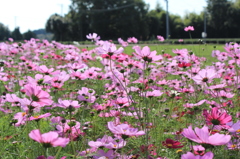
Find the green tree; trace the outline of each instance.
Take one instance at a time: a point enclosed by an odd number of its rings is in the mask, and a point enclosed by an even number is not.
[[[7,28],[4,24],[0,23],[0,41],[7,40],[10,36],[11,33],[9,29],[8,30],[8,26]]]
[[[11,34],[11,37],[16,41],[23,40],[23,36],[20,31],[20,28],[18,27],[16,27]]]
[[[148,17],[149,32],[149,36],[151,40],[156,39],[156,36],[159,35],[165,36],[166,32],[166,10],[165,12],[159,3],[157,3],[156,8],[153,10],[149,11],[147,15]]]
[[[204,12],[200,13],[199,15],[195,13],[189,13],[185,15],[183,21],[184,19],[184,24],[185,28],[187,26],[194,26],[194,32],[191,32],[192,37],[195,38],[202,38],[202,35],[201,35],[204,30]],[[188,37],[190,36],[186,33],[184,37]]]
[[[170,38],[183,38],[184,28],[184,24],[182,18],[180,16],[172,14],[170,14],[169,19],[170,34]]]
[[[147,17],[146,15],[148,11],[148,6],[141,0],[72,0],[72,4],[70,8],[70,16],[73,23],[72,26],[74,32],[78,35],[80,40],[86,39],[86,35],[90,33],[90,32],[94,32],[98,33],[101,37],[101,39],[109,39],[111,38],[116,39],[119,37],[126,38],[132,36],[134,36],[140,39],[147,39],[148,35],[148,31]]]
[[[55,15],[51,15],[49,19],[47,20],[46,27],[46,31],[54,34],[54,35],[53,39],[57,41],[64,41],[71,40],[70,36],[69,35],[70,20],[57,14],[53,14]]]
[[[28,32],[23,33],[23,38],[26,40],[30,40],[32,38],[36,38],[36,34],[30,30],[26,31]]]
[[[208,21],[208,37],[222,38],[227,37],[229,36],[227,30],[230,27],[229,18],[231,11],[231,6],[234,4],[230,1],[226,0],[207,0],[207,10],[209,14]]]

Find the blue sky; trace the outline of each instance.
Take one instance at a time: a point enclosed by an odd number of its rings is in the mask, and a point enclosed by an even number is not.
[[[51,15],[55,13],[62,14],[67,14],[69,7],[67,7],[71,4],[71,0],[40,0],[42,1],[36,0],[0,0],[0,22],[9,27],[11,31],[16,27],[20,27],[20,30],[22,33],[28,30],[33,30],[41,28],[45,28],[45,24],[47,20]],[[189,12],[193,12],[200,13],[203,9],[206,4],[205,0],[169,0],[169,13],[177,14],[181,16],[185,15],[185,13]],[[146,3],[150,4],[150,8],[154,10],[157,0],[145,0]],[[158,0],[161,6],[166,10],[166,4],[165,0]]]

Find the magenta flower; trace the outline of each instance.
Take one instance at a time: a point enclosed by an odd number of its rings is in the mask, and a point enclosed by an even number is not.
[[[225,124],[227,124],[227,123],[232,121],[232,116],[228,114],[224,111],[220,111],[220,109],[216,107],[214,107],[214,109],[213,107],[209,113],[205,108],[203,111],[203,115],[206,119],[207,126],[208,125],[212,125],[210,124],[216,125],[220,125],[224,127],[229,128],[229,126]]]
[[[192,26],[187,26],[189,27],[185,27],[184,29],[186,32],[189,31],[194,31],[194,27]]]
[[[198,156],[194,156],[194,154],[190,152],[187,152],[187,154],[183,154],[181,157],[181,159],[213,159],[214,155],[212,152],[208,152],[204,155],[202,156],[196,155]]]
[[[197,128],[196,126],[195,130],[194,128],[195,132],[193,131],[192,126],[188,126],[190,127],[184,129],[182,133],[183,136],[193,141],[198,143],[205,144],[216,145],[216,146],[220,145],[224,145],[228,143],[230,141],[231,137],[230,135],[227,135],[216,133],[210,136],[210,134],[207,126],[205,126],[201,129]]]
[[[69,138],[66,138],[58,137],[58,133],[53,131],[51,131],[47,133],[41,134],[39,129],[34,129],[36,130],[32,130],[29,134],[29,137],[34,140],[40,143],[42,143],[43,146],[47,148],[50,147],[55,147],[59,146],[64,147],[69,143]]]

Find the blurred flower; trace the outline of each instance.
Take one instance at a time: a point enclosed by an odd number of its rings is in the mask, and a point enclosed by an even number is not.
[[[87,39],[89,39],[93,41],[98,41],[100,38],[101,37],[96,35],[98,34],[94,33],[90,34],[92,33],[88,34],[90,35],[86,35]]]
[[[181,157],[181,159],[213,159],[214,155],[212,152],[208,152],[204,155],[202,156],[196,155],[198,156],[194,156],[194,154],[190,152],[187,152],[187,154],[183,154]]]
[[[42,143],[43,147],[49,148],[50,147],[55,147],[59,146],[64,147],[69,143],[69,138],[66,138],[58,137],[58,133],[53,131],[51,131],[47,133],[41,134],[39,129],[34,129],[36,130],[32,130],[29,134],[29,137],[34,140],[40,143]]]
[[[166,139],[166,140],[162,142],[163,146],[168,147],[166,148],[171,148],[175,149],[176,148],[180,148],[184,147],[184,145],[180,145],[181,143],[177,141],[175,141],[169,138]]]
[[[157,35],[157,39],[162,42],[163,41],[165,40],[163,36]]]
[[[192,26],[187,26],[189,27],[185,27],[184,29],[186,32],[189,31],[194,31],[194,27]]]
[[[210,134],[207,126],[205,126],[201,129],[197,128],[197,126],[194,130],[196,131],[193,131],[192,126],[188,126],[190,127],[184,129],[182,133],[183,136],[195,142],[204,144],[215,145],[224,145],[228,143],[230,141],[231,137],[230,135],[227,135],[216,133],[215,134],[210,136]]]

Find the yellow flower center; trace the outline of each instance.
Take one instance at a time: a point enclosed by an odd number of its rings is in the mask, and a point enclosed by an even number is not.
[[[240,133],[240,129],[239,128],[236,132]]]
[[[235,144],[231,145],[231,148],[236,148],[237,146],[238,145]]]
[[[22,116],[24,116],[28,113],[24,112],[23,111]]]
[[[167,144],[168,147],[172,147],[174,145],[170,144]]]

